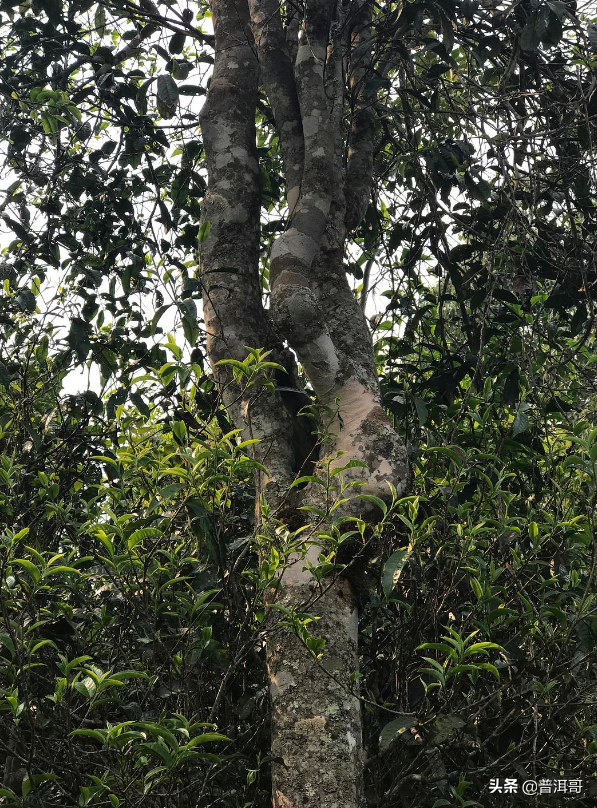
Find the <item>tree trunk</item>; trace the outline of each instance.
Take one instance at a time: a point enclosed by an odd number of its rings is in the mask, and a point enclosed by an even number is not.
[[[268,669],[272,707],[272,755],[283,759],[286,766],[276,765],[273,778],[273,808],[296,808],[315,805],[319,808],[361,808],[363,804],[362,773],[363,754],[362,749],[360,703],[353,690],[358,684],[348,678],[358,670],[358,617],[349,582],[345,580],[335,581],[320,597],[308,581],[290,584],[286,579],[286,586],[278,603],[289,609],[306,610],[320,618],[315,627],[316,635],[326,641],[325,656],[316,661],[300,640],[283,626],[272,632],[268,642]]]
[[[371,337],[364,315],[350,288],[343,267],[346,233],[360,222],[369,199],[375,127],[371,105],[362,101],[366,71],[363,53],[369,15],[366,3],[342,5],[326,0],[307,0],[302,20],[293,12],[283,20],[278,0],[211,0],[215,37],[215,68],[201,119],[209,178],[203,216],[210,224],[209,236],[201,246],[203,296],[209,355],[225,403],[238,427],[249,437],[258,439],[253,456],[268,469],[259,475],[258,487],[271,516],[296,522],[300,503],[317,501],[317,491],[290,489],[297,468],[296,413],[285,406],[279,390],[266,387],[244,389],[221,359],[245,360],[248,348],[266,348],[293,373],[288,348],[297,356],[320,404],[333,414],[327,443],[321,447],[320,471],[350,466],[331,480],[349,487],[350,496],[336,515],[370,518],[376,508],[359,493],[388,500],[407,491],[408,471],[405,449],[382,408]],[[349,581],[340,578],[317,583],[304,565],[317,563],[319,548],[316,542],[286,558],[272,599],[267,649],[272,706],[272,754],[285,762],[273,765],[273,803],[276,808],[363,808],[362,751],[358,682],[357,610]],[[258,269],[259,255],[260,176],[255,141],[255,111],[260,80],[266,92],[278,132],[286,182],[288,210],[287,227],[272,246],[270,261],[271,312],[263,308]],[[326,645],[318,658],[290,628],[305,612],[319,619],[309,626]],[[349,92],[354,112],[350,131],[343,126]],[[351,64],[351,49],[360,43],[359,58]]]

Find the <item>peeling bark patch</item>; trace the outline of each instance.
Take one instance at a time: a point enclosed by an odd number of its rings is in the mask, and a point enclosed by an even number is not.
[[[320,550],[317,545],[311,545],[305,554],[297,555],[294,560],[292,557],[289,559],[290,565],[285,571],[282,579],[284,586],[308,586],[312,580],[312,576],[306,565],[309,563],[316,566]]]
[[[297,201],[299,197],[300,186],[295,186],[288,189],[287,194],[287,201],[290,214],[294,210]]]
[[[276,676],[272,676],[270,683],[270,690],[273,699],[284,693],[287,688],[296,684],[296,683],[291,671],[285,670],[280,670]]]
[[[319,399],[324,403],[330,399],[330,392],[334,387],[339,367],[338,361],[334,346],[329,334],[325,333],[304,343],[302,355],[303,363],[312,382]],[[305,336],[310,334],[306,331]],[[310,337],[314,336],[311,331]]]
[[[308,281],[303,274],[286,269],[281,271],[276,280],[276,284],[283,286],[298,286],[310,288]]]
[[[338,452],[342,452],[341,456],[333,460],[332,467],[345,466],[351,458],[361,461],[366,466],[347,469],[342,473],[345,482],[358,482],[362,484],[355,491],[355,498],[343,506],[347,513],[366,518],[375,507],[358,498],[359,494],[374,495],[389,503],[391,497],[390,482],[401,496],[406,491],[409,481],[409,471],[405,448],[374,394],[354,379],[349,379],[336,394],[339,399],[339,419],[331,430],[336,439],[328,451],[328,458]]]
[[[307,737],[312,737],[313,735],[317,735],[326,727],[326,719],[322,716],[314,716],[316,717],[300,719],[295,723],[294,728],[295,731]]]
[[[311,137],[315,137],[319,133],[321,126],[321,115],[312,114],[303,118],[303,129],[305,136]]]
[[[302,262],[308,267],[319,246],[318,242],[309,235],[295,228],[291,228],[273,244],[271,255],[271,263],[273,264],[282,257],[289,257],[296,262]]]

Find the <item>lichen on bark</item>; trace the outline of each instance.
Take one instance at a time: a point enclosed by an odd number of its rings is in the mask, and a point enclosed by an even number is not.
[[[322,592],[312,584],[304,583],[287,588],[286,593],[279,598],[278,604],[292,609],[298,602],[304,604],[315,617],[321,617],[313,629],[328,643],[328,654],[316,662],[297,637],[280,626],[271,633],[268,644],[268,669],[273,716],[272,754],[292,764],[273,781],[273,808],[297,808],[301,806],[316,806],[320,808],[361,808],[363,803],[362,784],[362,770],[363,760],[359,701],[354,692],[357,668],[358,617],[350,586],[347,581],[341,581]]]
[[[299,505],[318,501],[314,487],[291,488],[297,467],[298,443],[294,438],[298,409],[286,406],[280,389],[263,388],[246,393],[220,361],[229,358],[244,360],[247,346],[269,348],[277,360],[294,352],[320,406],[332,414],[326,442],[321,448],[320,472],[348,465],[338,477],[355,495],[342,507],[342,515],[372,516],[372,506],[357,497],[358,491],[388,500],[405,492],[409,480],[405,449],[382,406],[371,336],[364,315],[349,286],[343,264],[347,230],[357,225],[369,199],[373,129],[362,91],[367,69],[361,60],[350,65],[350,50],[366,38],[368,17],[363,3],[339,4],[330,0],[305,0],[302,17],[294,6],[282,17],[279,4],[270,0],[211,0],[215,39],[215,66],[201,121],[209,178],[203,216],[210,224],[209,236],[201,246],[201,272],[209,355],[224,402],[239,429],[259,442],[253,446],[254,457],[268,469],[258,475],[258,493],[269,505],[269,520],[300,517]],[[313,540],[306,555],[297,551],[287,558],[269,602],[267,655],[272,704],[272,752],[285,763],[271,765],[274,808],[362,808],[362,749],[359,701],[355,689],[358,676],[357,614],[349,580],[338,578],[316,582],[308,568],[317,562],[319,548]],[[260,82],[267,95],[277,130],[286,180],[288,225],[273,243],[269,263],[271,312],[263,307],[259,274],[259,222],[261,195],[255,135],[255,116]],[[287,617],[307,611],[318,618],[310,626],[325,643],[324,654],[315,658],[288,625]],[[356,101],[350,143],[343,121],[349,89]]]

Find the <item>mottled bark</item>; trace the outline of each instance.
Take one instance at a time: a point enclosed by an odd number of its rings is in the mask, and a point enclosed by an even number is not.
[[[296,351],[321,404],[338,409],[338,416],[331,429],[335,439],[328,445],[328,458],[342,452],[337,464],[345,465],[352,458],[365,462],[365,468],[354,467],[344,474],[345,481],[362,483],[360,492],[390,499],[390,482],[400,494],[405,492],[408,479],[406,454],[381,405],[371,340],[362,312],[349,288],[342,265],[345,231],[346,193],[353,199],[363,194],[365,166],[371,167],[370,155],[351,172],[357,183],[354,189],[342,168],[343,142],[341,135],[341,117],[345,88],[342,72],[344,19],[332,17],[333,6],[325,0],[307,3],[306,18],[301,32],[295,70],[303,127],[305,157],[301,191],[286,230],[272,247],[270,274],[274,315],[278,329]],[[362,515],[367,509],[355,501],[345,510]],[[362,78],[363,70],[354,66],[354,75]]]
[[[208,169],[208,188],[203,207],[203,219],[210,224],[209,236],[201,246],[201,272],[204,316],[207,335],[207,348],[226,407],[247,438],[255,438],[261,441],[255,449],[256,459],[268,468],[269,476],[260,480],[274,506],[279,506],[292,480],[294,462],[290,418],[277,393],[257,386],[244,391],[235,384],[227,366],[216,365],[223,359],[246,360],[247,348],[269,347],[271,340],[262,302],[258,272],[259,244],[259,221],[261,198],[260,173],[256,148],[255,115],[259,66],[253,49],[246,0],[213,2],[212,9],[216,44],[214,69],[207,98],[201,112],[201,122]]]
[[[245,346],[268,347],[275,342],[261,301],[258,268],[260,186],[254,132],[258,71],[276,122],[286,178],[289,224],[273,245],[270,258],[270,281],[273,319],[278,339],[284,340],[297,355],[320,403],[336,412],[322,462],[345,465],[354,458],[365,464],[345,471],[343,480],[360,483],[359,492],[390,499],[390,482],[401,495],[407,489],[408,469],[404,447],[382,408],[372,342],[364,315],[350,287],[343,266],[346,229],[357,215],[346,210],[361,210],[370,193],[372,138],[362,94],[364,68],[355,62],[349,75],[345,66],[351,46],[367,34],[363,16],[351,43],[345,5],[328,0],[306,0],[302,21],[294,10],[291,24],[285,30],[279,6],[271,0],[211,0],[216,46],[214,73],[201,121],[210,177],[203,218],[211,223],[211,232],[203,247],[202,272],[209,355],[213,364],[223,358],[245,358]],[[349,581],[341,579],[315,584],[305,562],[317,563],[318,547],[313,543],[305,557],[295,553],[283,571],[270,607],[268,625],[267,654],[272,704],[272,753],[284,759],[284,765],[272,765],[274,808],[363,808],[360,705],[352,689],[358,668],[357,615]],[[252,397],[244,395],[221,367],[215,370],[224,400],[238,426],[261,440],[254,452],[269,469],[264,496],[276,507],[282,503],[297,461],[292,442],[292,418],[277,392],[262,391]],[[279,622],[286,613],[309,612],[321,618],[309,627],[326,641],[324,654],[316,661],[290,629]],[[346,139],[343,126],[347,85],[358,101],[346,168]],[[372,507],[356,499],[343,506],[343,513],[369,517]],[[316,501],[317,491],[297,492],[306,501]]]
[[[346,227],[350,231],[357,227],[365,214],[369,201],[373,175],[373,156],[375,129],[375,114],[372,102],[372,96],[367,91],[367,78],[371,75],[372,58],[370,21],[372,12],[372,0],[363,0],[352,30],[351,41],[352,58],[350,64],[348,82],[351,93],[352,111],[351,128],[348,145]]]
[[[332,390],[337,369],[337,361],[321,310],[309,284],[309,273],[325,230],[332,199],[332,169],[334,157],[334,136],[331,104],[326,96],[325,67],[333,6],[330,0],[315,0],[307,5],[306,15],[300,32],[295,72],[304,140],[304,162],[300,193],[286,230],[274,243],[271,255],[270,278],[274,316],[281,332],[298,354],[319,398],[324,400]]]
[[[271,634],[268,645],[268,668],[273,715],[272,754],[283,758],[288,768],[276,766],[274,771],[273,794],[273,808],[360,808],[363,804],[362,781],[363,756],[361,738],[360,702],[352,691],[356,684],[348,678],[358,670],[358,617],[348,582],[340,580],[312,603],[318,591],[304,582],[287,587],[278,602],[288,608],[294,608],[297,602],[307,606],[310,614],[321,617],[313,630],[327,641],[326,655],[317,663],[291,632],[281,626]]]
[[[272,109],[277,129],[281,134],[280,143],[285,172],[287,202],[291,214],[298,200],[303,172],[304,146],[302,120],[293,67],[280,13],[278,0],[249,0],[253,32],[262,71],[263,81]]]
[[[299,20],[299,6],[290,0],[286,0],[285,7],[286,39],[289,54],[292,62],[296,61],[298,46]]]

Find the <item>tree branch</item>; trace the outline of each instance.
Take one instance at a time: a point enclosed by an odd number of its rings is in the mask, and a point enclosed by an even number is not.
[[[249,0],[252,29],[258,53],[263,83],[272,109],[279,137],[285,172],[289,212],[291,215],[299,196],[303,172],[304,150],[302,119],[293,68],[283,27],[278,0]]]
[[[243,429],[246,437],[260,440],[254,450],[256,459],[267,466],[270,475],[262,481],[268,489],[270,504],[276,507],[281,501],[293,477],[293,443],[287,438],[292,432],[291,419],[277,392],[253,387],[243,390],[232,380],[227,367],[216,365],[222,359],[246,360],[248,347],[257,348],[271,347],[272,337],[263,307],[259,277],[259,231],[261,195],[260,172],[256,148],[255,117],[258,83],[258,63],[254,52],[246,0],[212,0],[211,6],[216,40],[214,70],[206,101],[200,114],[209,178],[208,188],[203,207],[203,222],[209,222],[209,234],[200,251],[204,315],[207,334],[207,349],[225,404],[237,426]]]
[[[349,232],[355,229],[361,221],[368,206],[372,186],[375,125],[375,114],[371,99],[367,97],[366,80],[371,68],[371,49],[372,40],[370,26],[372,10],[371,2],[364,0],[351,37],[352,57],[349,78],[349,84],[353,97],[353,113],[349,140],[346,179],[346,227]]]
[[[309,275],[327,225],[332,198],[332,177],[335,139],[331,124],[333,107],[326,94],[325,72],[332,8],[331,0],[309,0],[300,36],[295,70],[304,139],[304,170],[299,197],[290,219],[288,229],[277,239],[272,248],[270,273],[273,308],[277,324],[283,334],[297,351],[320,399],[325,401],[334,388],[338,366],[334,348],[328,333],[315,296],[310,288]]]

